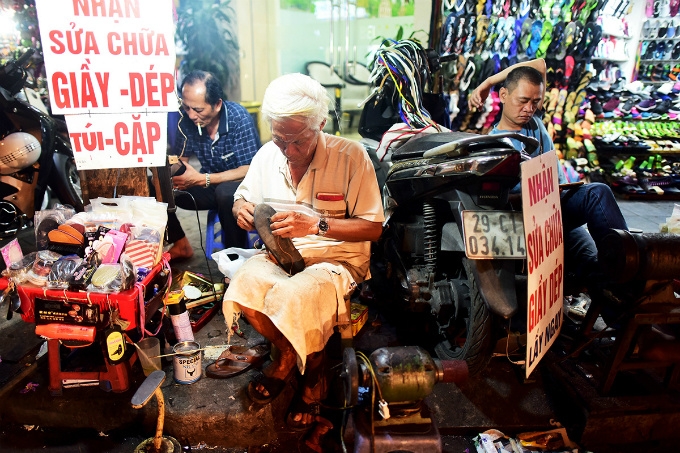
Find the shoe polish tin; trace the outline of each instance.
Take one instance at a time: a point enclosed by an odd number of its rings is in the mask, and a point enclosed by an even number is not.
[[[202,373],[202,361],[200,344],[195,341],[183,341],[174,345],[173,350],[174,354],[174,378],[177,383],[182,384],[190,384],[199,380]]]

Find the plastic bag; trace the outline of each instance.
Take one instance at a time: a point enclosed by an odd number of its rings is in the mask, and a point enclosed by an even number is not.
[[[94,273],[87,288],[87,292],[96,292],[107,293],[118,292],[121,290],[123,279],[121,265],[119,264],[101,264]]]
[[[81,257],[63,257],[52,265],[52,267],[48,277],[47,287],[51,289],[69,289],[69,282],[72,278],[75,271],[83,261]]]
[[[666,218],[666,223],[662,223],[660,226],[660,232],[667,233],[680,234],[680,204],[674,204],[674,208],[671,217]]]
[[[122,197],[129,200],[133,215],[135,226],[141,230],[134,232],[144,236],[146,241],[150,243],[157,244],[155,252],[154,265],[160,261],[162,254],[162,239],[165,233],[167,221],[167,204],[156,201],[154,198],[144,197]],[[155,233],[148,230],[150,229],[155,230]]]
[[[47,250],[42,250],[37,253],[31,270],[27,272],[27,277],[29,281],[37,286],[45,286],[48,281],[48,277],[54,264],[63,255]]]
[[[17,238],[15,238],[7,244],[0,249],[6,268],[7,268],[13,264],[22,260],[24,256],[21,247]]]
[[[381,162],[390,162],[393,152],[402,145],[411,139],[422,134],[436,133],[449,130],[445,128],[440,128],[440,130],[432,126],[428,126],[421,129],[414,129],[403,123],[396,123],[387,130],[381,138],[376,154]]]
[[[45,250],[49,244],[48,235],[49,231],[56,229],[62,224],[71,219],[75,214],[75,210],[71,207],[58,204],[52,209],[44,210],[35,212],[34,218],[36,245],[38,250]]]
[[[124,196],[120,198],[99,198],[92,200],[89,212],[77,214],[79,221],[86,225],[86,232],[87,244],[90,248],[86,252],[92,249],[96,240],[103,240],[108,230],[117,230],[130,234],[130,239],[144,241],[149,249],[141,252],[145,259],[141,263],[132,262],[138,267],[151,267],[160,261],[162,254],[162,240],[167,222],[167,204],[158,202],[152,197]],[[119,261],[115,255],[111,260],[105,258],[105,262]],[[129,259],[131,254],[127,253]]]
[[[158,251],[162,244],[161,240],[161,236],[157,230],[153,228],[141,227],[131,227],[131,238],[126,245],[122,257],[127,257],[136,267],[140,268],[151,269],[156,262]]]
[[[65,218],[61,212],[53,210],[36,211],[34,216],[35,234],[35,241],[37,250],[43,250],[47,249],[49,242],[48,233],[53,230],[58,228],[59,225],[65,222]]]
[[[235,273],[246,260],[256,254],[262,252],[258,249],[251,249],[235,248],[231,247],[214,253],[212,255],[213,260],[217,263],[219,269],[227,278],[231,279]]]
[[[16,283],[23,283],[28,281],[28,273],[32,268],[38,253],[37,250],[36,252],[32,252],[26,255],[20,260],[16,262],[11,264],[7,269],[2,272],[2,275],[11,278]]]

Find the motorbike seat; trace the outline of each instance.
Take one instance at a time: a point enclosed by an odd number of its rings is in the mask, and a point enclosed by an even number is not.
[[[430,150],[449,144],[455,144],[458,146],[452,146],[452,154],[459,156],[466,155],[471,152],[487,150],[491,148],[505,148],[514,149],[509,141],[503,138],[492,135],[485,135],[463,132],[441,132],[443,133],[422,134],[416,135],[394,151],[391,157],[391,161],[397,161],[424,157],[424,153]]]

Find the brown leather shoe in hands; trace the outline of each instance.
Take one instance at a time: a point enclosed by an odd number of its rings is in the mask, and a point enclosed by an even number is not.
[[[259,204],[255,206],[254,215],[254,223],[259,236],[269,252],[273,255],[281,268],[285,270],[288,274],[293,275],[301,271],[305,268],[304,260],[290,238],[285,238],[273,235],[271,229],[271,218],[276,212],[272,207],[266,204]]]

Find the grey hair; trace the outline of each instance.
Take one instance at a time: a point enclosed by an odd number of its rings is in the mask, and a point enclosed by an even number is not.
[[[271,125],[272,120],[279,120],[292,117],[301,117],[306,120],[310,128],[317,128],[328,117],[328,108],[331,100],[325,88],[317,81],[306,75],[298,73],[293,73],[281,76],[272,81],[266,89],[263,100],[261,110],[262,117]]]

